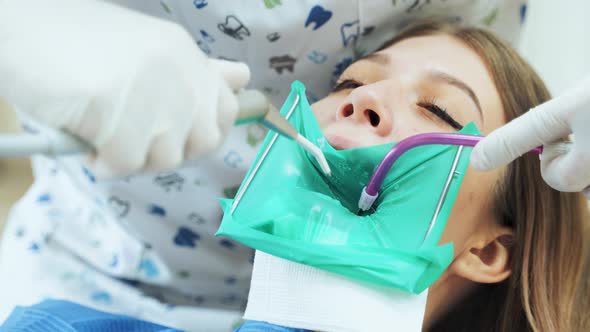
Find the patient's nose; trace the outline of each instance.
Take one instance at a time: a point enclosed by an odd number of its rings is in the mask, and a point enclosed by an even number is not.
[[[338,110],[337,118],[342,119],[351,119],[369,127],[379,135],[384,136],[388,135],[392,129],[392,115],[390,110],[386,109],[380,101],[378,95],[373,91],[365,87],[355,88]]]

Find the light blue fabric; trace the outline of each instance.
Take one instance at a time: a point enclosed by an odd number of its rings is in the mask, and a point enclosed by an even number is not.
[[[259,321],[253,321],[249,320],[251,321],[247,321],[235,330],[234,332],[311,332],[313,331],[303,329],[286,327],[265,322]]]
[[[0,331],[5,332],[177,332],[181,330],[174,329],[122,315],[117,315],[103,312],[85,307],[68,301],[52,300],[47,300],[30,307],[17,307],[0,327]]]

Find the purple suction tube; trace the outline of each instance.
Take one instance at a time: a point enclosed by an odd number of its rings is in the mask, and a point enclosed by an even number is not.
[[[387,174],[397,159],[405,152],[413,148],[424,145],[445,145],[468,146],[473,147],[485,137],[482,136],[448,133],[426,133],[412,136],[402,140],[392,147],[392,148],[386,155],[380,164],[378,165],[364,191],[371,196],[376,196]],[[537,154],[541,154],[543,150],[542,145],[530,151]]]

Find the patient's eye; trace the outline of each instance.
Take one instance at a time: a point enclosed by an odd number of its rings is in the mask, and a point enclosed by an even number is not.
[[[439,106],[433,101],[422,101],[416,104],[436,116],[448,124],[455,129],[459,130],[463,128],[463,125],[458,122],[444,109]]]
[[[332,92],[336,92],[348,89],[354,89],[364,85],[364,84],[360,82],[353,79],[344,79],[338,82],[337,82],[335,86],[333,87]]]

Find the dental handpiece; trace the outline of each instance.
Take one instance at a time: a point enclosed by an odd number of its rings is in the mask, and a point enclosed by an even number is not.
[[[285,137],[287,137],[295,141],[307,151],[315,158],[323,172],[327,175],[331,175],[331,170],[323,153],[320,149],[297,131],[290,123],[268,100],[262,93],[256,90],[242,90],[237,94],[238,102],[240,106],[240,110],[236,124],[238,125],[254,121],[259,122],[271,130]]]
[[[237,93],[239,112],[235,124],[239,125],[256,121],[283,136],[290,138],[300,145],[316,159],[324,173],[330,175],[330,169],[324,154],[319,148],[304,137],[292,126],[268,100],[262,93],[256,90],[242,90]],[[43,154],[51,156],[58,156],[93,152],[94,148],[88,143],[77,137],[64,131],[58,131],[56,135],[10,134],[0,134],[0,158],[11,158],[26,157],[36,154]]]

